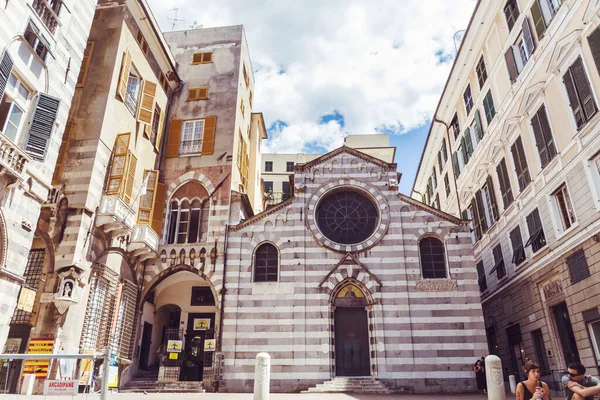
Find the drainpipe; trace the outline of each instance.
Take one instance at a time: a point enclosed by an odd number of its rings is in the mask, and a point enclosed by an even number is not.
[[[451,164],[454,187],[457,198],[458,213],[458,217],[462,219],[462,211],[460,203],[460,198],[457,186],[457,175],[455,170],[454,172],[454,164],[451,159],[452,157],[452,146],[449,133],[450,128],[448,124],[434,116],[433,121],[441,124],[445,126],[446,130],[446,134],[445,136],[447,140],[448,144],[449,156]]]

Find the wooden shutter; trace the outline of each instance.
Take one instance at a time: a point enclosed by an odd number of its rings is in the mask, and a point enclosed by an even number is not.
[[[44,93],[40,93],[38,99],[36,108],[30,126],[27,139],[25,143],[25,151],[34,159],[40,161],[44,159],[57,115],[60,100]]]
[[[488,195],[490,199],[490,202],[492,209],[493,216],[496,221],[499,219],[499,214],[495,193],[493,183],[490,175],[489,177],[489,174],[486,180],[486,183],[488,191]]]
[[[115,142],[109,175],[108,186],[106,192],[107,195],[111,195],[120,194],[126,167],[127,157],[129,147],[130,133],[123,133],[118,135],[117,136]]]
[[[522,28],[522,29],[524,40],[530,54],[533,54],[534,51],[536,46],[535,45],[535,41],[533,37],[528,17],[526,15],[523,21]]]
[[[70,139],[71,132],[73,123],[72,121],[67,121],[64,132],[62,138],[61,144],[58,155],[57,160],[52,179],[52,185],[55,185],[59,183],[66,158],[66,155],[69,147]]]
[[[88,41],[85,49],[81,67],[76,86],[78,88],[84,87],[93,52],[95,43],[94,41]]]
[[[207,99],[208,97],[208,88],[204,87],[206,88],[196,88],[190,89],[188,90],[188,94],[187,101],[191,101],[198,100]]]
[[[205,118],[203,138],[202,141],[202,148],[201,155],[208,155],[213,154],[214,148],[215,137],[216,123],[216,117],[214,116]]]
[[[8,79],[11,73],[13,65],[13,61],[11,57],[7,51],[5,51],[2,59],[0,62],[0,100],[2,99]]]
[[[143,181],[146,186],[146,193],[140,196],[138,211],[137,223],[151,225],[153,206],[155,199],[156,191],[156,187],[158,183],[158,170],[144,170],[144,179]]]
[[[542,38],[545,32],[546,28],[546,23],[543,16],[542,11],[538,2],[538,0],[534,0],[531,10],[533,21],[538,39],[538,42]]]
[[[520,191],[523,191],[530,181],[530,176],[528,171],[528,167],[521,138],[520,135],[513,145],[511,149],[512,153],[519,184]]]
[[[444,161],[446,161],[448,157],[447,153],[447,149],[446,142],[445,138],[443,138],[442,148],[443,156]]]
[[[469,154],[467,150],[465,135],[463,135],[463,136],[461,139],[461,150],[463,157],[464,162],[465,166],[468,162],[469,160]]]
[[[540,158],[541,163],[541,167],[544,168],[548,164],[550,160],[547,148],[545,142],[545,138],[542,125],[541,124],[541,111],[545,109],[543,105],[533,117],[531,121],[531,124],[533,128],[536,144]]]
[[[485,210],[481,190],[480,190],[476,192],[475,197],[475,202],[479,224],[482,234],[487,231],[488,228],[485,214]]]
[[[503,158],[499,164],[496,169],[500,186],[500,189],[502,196],[504,206],[505,210],[514,200],[512,192],[512,188],[510,183],[510,179],[508,175],[505,159]]]
[[[135,177],[135,172],[137,165],[137,157],[129,150],[126,172],[125,179],[123,186],[123,192],[122,197],[124,201],[128,204],[130,203],[132,196]]]
[[[162,230],[166,199],[166,185],[161,183],[157,183],[154,202],[153,207],[151,227],[158,235],[161,235]]]
[[[566,263],[569,269],[570,276],[572,284],[576,283],[590,276],[589,266],[586,259],[584,250],[580,249],[573,254],[566,258]]]
[[[563,77],[563,82],[565,86],[568,96],[571,109],[572,109],[577,128],[580,128],[586,122],[582,107],[578,97],[572,70],[573,69],[569,68]]]
[[[130,73],[132,60],[129,51],[126,51],[123,56],[121,69],[119,81],[117,89],[117,94],[124,102],[127,89],[127,85]]]
[[[440,171],[444,170],[443,169],[442,155],[442,151],[441,148],[437,155],[438,162]]]
[[[538,110],[537,114],[539,119],[539,123],[541,128],[541,132],[543,137],[543,141],[547,150],[548,162],[552,160],[557,154],[555,146],[553,139],[552,132],[544,105]]]
[[[164,129],[164,126],[165,112],[161,110],[160,115],[158,130],[156,138],[154,145],[156,149],[161,150],[162,141],[162,137]]]
[[[183,122],[182,120],[171,120],[170,123],[166,151],[166,157],[179,157],[179,152]]]
[[[144,79],[142,87],[142,94],[141,101],[138,106],[138,121],[150,125],[152,121],[157,85]]]
[[[456,152],[455,151],[452,155],[452,161],[454,169],[454,174],[456,178],[460,175],[460,166],[458,160],[458,156]]]
[[[587,39],[589,44],[592,55],[597,68],[598,73],[600,74],[600,27],[598,27],[589,35]]]
[[[509,76],[511,83],[515,82],[519,72],[517,66],[512,46],[510,46],[506,52],[505,54],[505,58],[509,75]]]
[[[474,151],[473,146],[470,127],[467,127],[464,134],[466,149],[468,156],[471,157]]]
[[[476,203],[475,196],[471,201],[472,219],[475,231],[476,237],[477,240],[481,239],[482,235],[482,231],[481,229],[479,215]]]
[[[569,69],[571,71],[579,96],[583,110],[585,114],[586,120],[590,120],[597,110],[597,107],[593,95],[590,84],[585,71],[581,57],[579,57],[571,66]]]
[[[480,116],[480,111],[478,110],[476,110],[475,114],[476,134],[477,137],[479,141],[480,140],[483,138],[484,134],[483,128]]]
[[[202,63],[211,63],[212,61],[212,52],[204,52],[206,53],[202,53]]]

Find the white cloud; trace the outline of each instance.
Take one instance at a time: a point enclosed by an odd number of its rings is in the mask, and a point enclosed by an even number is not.
[[[263,111],[268,126],[279,119],[289,126],[271,133],[269,148],[281,152],[300,152],[309,144],[331,149],[340,145],[342,136],[351,133],[374,133],[376,128],[385,127],[400,134],[425,124],[434,111],[451,66],[451,61],[440,63],[440,58],[454,55],[453,36],[456,30],[465,29],[476,0],[345,0],[217,0],[213,2],[192,0],[148,0],[163,30],[171,30],[171,23],[166,19],[174,14],[167,9],[179,7],[178,18],[185,18],[185,22],[177,24],[176,29],[185,29],[195,21],[205,27],[240,24],[245,27],[255,74],[254,111]],[[344,128],[334,121],[319,126],[320,118],[334,109],[344,116]]]

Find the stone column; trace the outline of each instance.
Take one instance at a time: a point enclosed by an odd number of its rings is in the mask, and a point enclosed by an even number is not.
[[[270,358],[269,354],[265,353],[259,353],[256,357],[255,371],[254,390],[254,400],[269,400],[270,380]]]
[[[500,358],[494,355],[488,355],[485,359],[488,400],[506,400],[505,390],[504,385],[503,377],[502,366]]]

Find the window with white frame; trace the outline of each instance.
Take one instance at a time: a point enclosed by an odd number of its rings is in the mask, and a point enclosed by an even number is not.
[[[31,91],[12,73],[8,79],[4,95],[0,103],[0,128],[5,136],[15,143],[18,141],[21,127],[22,127],[31,97]]]
[[[468,116],[473,106],[473,100],[472,93],[470,85],[467,85],[467,87],[463,93],[463,97],[466,113]]]
[[[507,66],[511,83],[515,82],[517,77],[521,72],[531,57],[536,47],[528,17],[525,17],[522,24],[522,31],[514,44],[510,46],[505,54],[505,59]]]
[[[519,15],[519,9],[516,0],[508,0],[505,5],[503,10],[504,12],[505,17],[509,30],[510,31],[513,27]]]
[[[128,79],[126,93],[124,103],[130,112],[135,116],[137,109],[138,102],[140,89],[142,81],[138,74],[133,66],[130,70],[129,78]]]
[[[185,243],[191,243],[206,242],[208,234],[208,227],[210,208],[208,199],[203,200],[195,198],[191,200],[185,199],[173,199],[170,204],[169,210],[167,236],[167,243],[170,244],[176,243],[180,244]]]
[[[560,228],[563,232],[567,230],[576,222],[576,218],[572,203],[568,192],[566,184],[562,184],[552,195],[555,205],[556,209],[559,215],[558,218],[560,224]]]
[[[596,196],[596,201],[597,207],[600,207],[600,152],[588,161],[589,163],[592,183],[591,181],[592,188],[595,190]]]
[[[600,319],[594,321],[588,322],[587,325],[590,337],[593,347],[596,358],[596,360],[600,360]]]
[[[25,31],[23,36],[25,40],[42,61],[45,61],[50,47],[49,43],[45,37],[41,33],[39,28],[30,20]]]
[[[180,149],[180,154],[196,154],[201,152],[202,146],[202,140],[204,132],[205,122],[206,120],[203,119],[199,120],[185,121],[182,126],[181,142]]]

